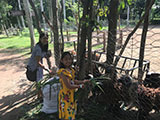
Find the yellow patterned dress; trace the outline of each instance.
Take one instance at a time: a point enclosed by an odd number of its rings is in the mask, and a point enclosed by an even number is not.
[[[75,120],[76,106],[76,104],[74,100],[74,91],[76,90],[72,89],[68,89],[61,78],[60,77],[61,88],[59,92],[59,119]],[[59,68],[58,75],[62,74],[66,75],[70,80],[72,85],[73,83],[74,85],[75,73],[74,69],[71,69],[72,72],[70,72],[67,70],[63,68],[61,68],[60,70]]]

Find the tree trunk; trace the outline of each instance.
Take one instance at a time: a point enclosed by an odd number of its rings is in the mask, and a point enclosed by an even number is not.
[[[16,17],[18,24],[18,28],[21,29],[22,27],[20,23],[19,16]]]
[[[107,64],[109,65],[113,64],[114,56],[115,55],[116,41],[117,27],[118,11],[119,0],[111,0],[110,2],[109,11],[110,11],[108,19],[109,22],[108,35],[107,51]]]
[[[9,37],[8,30],[6,29],[6,25],[4,24],[2,24],[2,27],[5,32],[6,36]]]
[[[81,29],[81,25],[80,12],[80,8],[79,10],[80,6],[80,1],[78,1],[78,18],[79,22],[77,36],[77,52],[76,50],[77,54],[77,58],[76,56],[77,61],[77,65],[79,65],[80,57],[80,45],[79,47],[80,41],[80,37]]]
[[[64,21],[66,18],[66,9],[65,4],[65,0],[62,0],[63,4],[63,13]]]
[[[81,21],[82,25],[81,29],[81,33],[78,46],[79,50],[79,70],[78,79],[82,80],[87,76],[85,75],[89,73],[86,73],[86,69],[90,70],[89,69],[88,66],[91,65],[91,52],[92,30],[92,14],[93,16],[92,12],[93,2],[92,0],[84,0],[83,2],[82,0],[83,10],[83,15]],[[79,112],[77,113],[81,113],[80,112],[84,106],[85,101],[89,98],[87,97],[81,97],[84,96],[84,95],[87,96],[86,94],[89,94],[84,90],[80,90],[82,91],[78,91],[78,97],[79,105],[78,103]],[[85,60],[86,52],[86,40],[88,37],[88,62],[87,60],[88,65],[86,65],[86,58]]]
[[[20,16],[22,23],[23,28],[27,27],[25,25],[25,24],[23,16]],[[22,10],[21,5],[21,1],[19,0],[18,1],[19,10]]]
[[[26,17],[29,29],[31,41],[31,53],[32,51],[32,50],[35,44],[34,31],[32,20],[31,14],[29,8],[29,4],[27,0],[23,0],[24,7],[26,15]]]
[[[66,17],[66,11],[65,0],[62,0],[63,8],[63,18],[65,21]],[[66,30],[66,24],[64,22],[64,30]]]
[[[129,21],[130,9],[129,5],[127,5],[127,27],[129,25]]]
[[[42,33],[40,25],[39,15],[38,14],[35,6],[32,0],[29,0],[30,5],[31,5],[33,10],[35,14],[36,25],[38,33],[41,34]]]
[[[40,0],[41,12],[44,12],[43,1],[44,0]],[[46,30],[46,26],[45,19],[42,15],[43,25],[44,30]]]
[[[84,79],[85,75],[85,67],[86,69],[85,65],[85,61],[86,47],[86,43],[87,33],[86,35],[87,31],[87,20],[86,16],[88,15],[88,10],[89,0],[85,0],[82,2],[83,6],[83,14],[81,23],[82,23],[81,33],[79,43],[79,70],[78,79]]]
[[[139,65],[138,74],[138,78],[139,82],[142,82],[143,72],[142,70],[143,66],[144,55],[145,47],[147,33],[148,29],[149,19],[149,11],[144,21],[143,29],[141,39],[140,49],[139,58]],[[147,0],[146,3],[145,11],[146,9],[147,11],[147,7],[148,8],[150,4],[150,0]]]
[[[63,17],[64,19],[63,14],[63,1],[61,1],[60,15],[59,19],[60,23],[60,27],[61,39],[61,44],[62,42],[61,47],[61,52],[65,51],[64,50],[64,43],[63,30],[63,25],[64,21]]]
[[[60,50],[59,36],[58,25],[58,10],[57,3],[58,5],[58,0],[52,0],[52,5],[53,17],[53,21],[54,31],[53,29],[54,37],[54,49],[55,63],[58,67],[59,64],[60,58],[60,53],[61,55]]]
[[[90,3],[88,7],[89,7],[89,21],[90,19],[89,23],[88,30],[87,36],[88,34],[88,64],[87,69],[88,67],[87,73],[87,77],[89,72],[93,73],[92,70],[92,34],[94,22],[95,17],[96,19],[95,14],[95,10],[96,10],[94,6],[93,5],[93,1],[90,1]]]
[[[48,7],[49,13],[49,18],[51,23],[53,23],[53,12],[51,8],[52,8],[52,2],[53,1],[49,0],[48,5],[49,3]],[[50,28],[51,30],[50,32],[51,38],[50,44],[51,43],[54,41],[53,38],[53,33],[52,28]],[[42,17],[46,18],[44,16]],[[46,22],[48,23],[47,20]],[[46,20],[47,19],[45,19],[45,20]],[[49,25],[49,27],[50,27],[50,26]]]

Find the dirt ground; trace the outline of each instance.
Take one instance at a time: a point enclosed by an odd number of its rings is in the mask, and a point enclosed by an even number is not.
[[[17,120],[15,119],[19,116],[19,112],[17,112],[22,110],[18,108],[20,108],[22,104],[27,104],[28,101],[24,99],[28,99],[29,92],[28,94],[29,89],[32,84],[32,83],[27,80],[26,81],[25,72],[25,65],[27,61],[26,55],[16,54],[15,51],[5,50],[1,49],[0,52],[0,81],[1,79],[0,86],[0,119],[3,120]]]
[[[33,102],[37,97],[35,94],[33,87],[32,89],[33,82],[28,81],[26,78],[25,71],[26,71],[25,67],[28,61],[28,59],[30,56],[30,54],[29,53],[23,54],[18,53],[17,51],[22,51],[20,50],[16,50],[0,49],[0,81],[1,79],[0,86],[0,120],[18,120],[26,113],[27,109],[30,109],[34,102]],[[53,59],[51,59],[53,66]],[[46,61],[44,61],[44,64],[46,64]]]
[[[23,54],[17,54],[16,51],[7,50],[1,49],[0,52],[0,81],[1,79],[0,86],[0,120],[16,120],[21,116],[21,112],[24,111],[22,105],[29,105],[30,101],[30,98],[34,98],[33,97],[30,92],[30,88],[32,84],[32,83],[27,80],[25,76],[25,66],[28,60],[27,55],[28,54],[21,55]]]

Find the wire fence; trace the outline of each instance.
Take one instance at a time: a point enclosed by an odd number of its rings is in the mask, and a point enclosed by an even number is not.
[[[123,120],[127,119],[132,120],[159,120],[160,118],[160,112],[159,114],[160,108],[160,72],[160,51],[159,53],[160,47],[160,26],[158,26],[150,25],[148,29],[146,40],[145,50],[144,57],[144,62],[149,65],[145,68],[144,69],[147,74],[144,75],[144,79],[141,85],[137,80],[136,80],[138,72],[138,63],[140,48],[141,37],[143,28],[141,26],[131,38],[118,64],[117,68],[121,68],[119,73],[118,71],[118,75],[116,83],[112,81],[111,84],[108,80],[106,83],[103,83],[102,87],[106,93],[101,97],[107,101],[105,101],[106,105],[108,102],[108,109],[107,114],[112,113],[113,115],[114,116],[110,115],[111,119],[116,120]],[[122,29],[123,37],[123,41],[122,45],[124,43],[128,35],[132,30],[134,28],[126,27]],[[118,55],[120,51],[120,49],[116,51],[116,55]],[[131,70],[131,74],[127,74],[129,73],[125,71],[127,70]],[[101,62],[107,60],[105,59],[100,59]],[[125,72],[123,72],[122,68],[123,68]],[[112,93],[110,93],[106,91],[110,91]],[[105,58],[105,55],[102,57]]]
[[[149,26],[147,34],[146,41],[144,57],[145,60],[149,60],[150,62],[150,71],[156,72],[160,72],[159,64],[160,56],[160,51],[159,53],[160,47],[160,34],[159,29],[160,31],[160,26],[156,26],[152,25],[154,26]],[[126,49],[123,55],[126,56],[135,58],[139,58],[140,44],[142,32],[142,28],[139,28],[136,32],[132,37],[128,44]],[[125,39],[132,29],[130,28],[126,28],[124,29],[123,30],[123,38],[125,41]]]
[[[144,56],[144,61],[148,61],[150,65],[149,66],[148,72],[160,72],[160,68],[159,64],[160,58],[160,51],[159,53],[160,47],[160,34],[159,29],[160,31],[160,26],[154,25],[150,26],[149,26],[146,39],[146,42]],[[118,64],[118,68],[122,68],[127,69],[125,70],[132,69],[133,67],[137,67],[136,68],[135,70],[138,70],[138,63],[139,62],[135,63],[135,58],[138,62],[140,50],[140,46],[142,31],[142,29],[144,28],[140,27],[131,38],[127,45],[123,54],[121,55],[124,56],[120,60]],[[134,28],[128,27],[124,27],[126,28],[121,29],[122,33],[122,47],[127,37],[132,30]],[[101,57],[100,61],[103,62],[107,61],[106,60],[106,53],[103,53],[103,57]],[[117,42],[119,45],[120,32],[117,32]],[[121,49],[118,49],[115,54],[118,55]],[[139,71],[135,71],[137,72],[134,72],[134,76],[137,76],[138,72]],[[125,60],[124,57],[128,58],[126,62]],[[123,65],[124,63],[125,61],[125,65]],[[106,38],[107,40],[107,35]],[[120,44],[119,46],[121,46]]]

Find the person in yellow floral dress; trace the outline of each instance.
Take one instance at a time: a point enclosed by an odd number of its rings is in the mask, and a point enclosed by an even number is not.
[[[75,89],[79,88],[83,88],[84,87],[84,83],[88,82],[88,80],[85,80],[81,81],[75,80],[75,71],[72,67],[73,59],[72,54],[71,56],[70,52],[63,52],[61,58],[59,68],[58,74],[60,78],[61,88],[59,92],[59,119],[64,120],[75,120],[76,108],[76,102],[74,100],[74,93]]]

